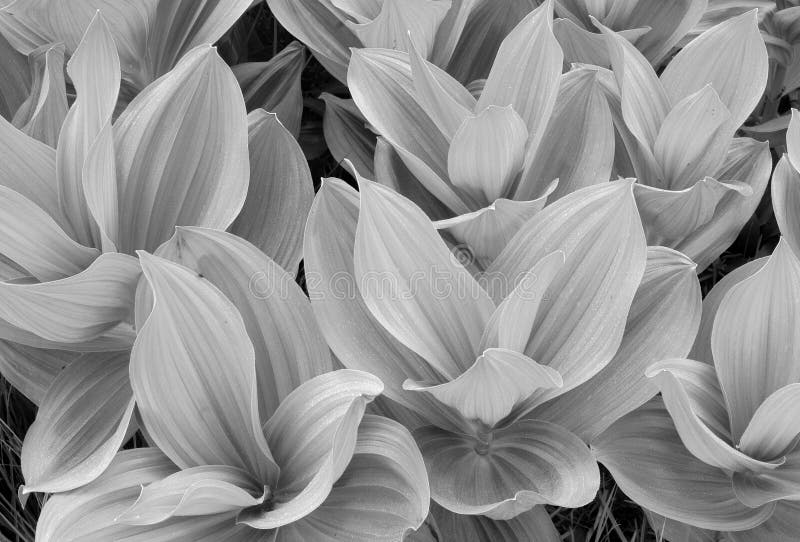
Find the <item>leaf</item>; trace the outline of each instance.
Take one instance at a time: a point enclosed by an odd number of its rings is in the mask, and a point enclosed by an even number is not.
[[[59,372],[73,360],[77,357],[76,353],[53,350],[40,349],[4,340],[0,342],[0,372],[4,379],[36,405],[40,405],[48,389]]]
[[[564,252],[566,262],[548,289],[537,315],[530,338],[524,353],[538,362],[556,369],[564,378],[564,388],[536,393],[524,404],[523,410],[528,410],[579,385],[598,372],[612,359],[621,341],[628,312],[645,268],[646,247],[632,193],[632,184],[625,180],[581,189],[548,206],[527,222],[493,263],[482,280],[492,291],[493,298],[499,300],[543,257],[557,250]]]
[[[650,30],[636,40],[636,46],[653,66],[658,66],[683,37],[690,30],[697,24],[705,13],[709,2],[705,0],[681,0],[674,2],[663,2],[659,0],[639,0],[634,9],[629,10],[624,22],[617,22],[625,28],[636,28],[649,25]]]
[[[445,17],[440,24],[438,30],[431,57],[432,64],[446,68],[456,50],[456,47],[473,13],[480,7],[480,0],[452,0],[450,9]],[[503,6],[498,6],[502,9]]]
[[[733,542],[791,542],[792,538],[795,537],[798,529],[797,519],[798,515],[798,503],[790,501],[781,501],[776,504],[774,512],[771,517],[761,524],[753,529],[746,531],[727,533],[728,538]]]
[[[125,440],[134,407],[134,401],[128,378],[129,352],[87,354],[73,361],[58,374],[44,396],[35,420],[26,434],[22,449],[21,460],[25,483],[21,494],[36,492],[58,493],[80,487],[94,480],[106,469]]]
[[[114,143],[113,138],[112,126],[109,120],[100,131],[87,153],[82,170],[82,188],[87,208],[99,231],[99,246],[106,252],[116,252],[116,243],[119,236],[119,225],[118,220],[119,214],[118,189],[116,180]]]
[[[760,100],[766,86],[768,74],[768,59],[766,47],[758,29],[758,18],[755,9],[725,20],[694,39],[675,56],[661,75],[661,82],[672,103],[678,102],[709,84],[717,91],[722,102],[731,113],[731,123],[737,127],[743,124]]]
[[[753,509],[743,506],[734,493],[730,478],[726,473],[695,458],[683,445],[667,412],[659,400],[654,400],[617,421],[591,443],[596,459],[610,471],[621,490],[638,504],[658,514],[697,527],[714,530],[745,530],[760,524],[773,513],[773,504]]]
[[[479,113],[491,105],[502,106],[511,105],[527,125],[529,137],[528,144],[530,149],[536,149],[542,138],[556,101],[562,67],[563,55],[552,30],[553,2],[549,0],[525,17],[505,38],[498,51],[475,111]]]
[[[248,115],[249,131],[250,181],[246,199],[239,215],[230,227],[231,232],[253,243],[290,273],[295,274],[301,258],[303,229],[313,198],[313,183],[307,162],[298,143],[275,115],[258,109]],[[186,223],[191,226],[201,224]],[[223,189],[224,180],[219,186]]]
[[[666,116],[655,140],[654,153],[664,175],[663,180],[666,186],[673,190],[679,190],[690,187],[699,179],[716,171],[722,163],[736,127],[729,122],[731,115],[711,85],[707,85],[695,93],[688,96],[676,104]]]
[[[795,252],[795,254],[800,254],[800,213],[796,210],[800,209],[800,173],[791,165],[790,161],[785,154],[778,162],[772,175],[771,193],[774,213],[781,233],[786,241]]]
[[[790,162],[796,171],[800,165],[800,121],[796,116],[797,110],[792,109],[791,114],[786,133],[786,148]]]
[[[459,245],[469,249],[480,265],[486,267],[496,258],[523,224],[544,208],[545,204],[558,183],[554,181],[538,199],[527,201],[519,201],[501,198],[480,210],[435,222],[436,229],[447,231]]]
[[[381,393],[384,387],[379,379],[367,373],[345,369],[322,375],[306,382],[296,389],[284,400],[263,428],[276,461],[281,469],[280,479],[273,498],[273,506],[266,510],[245,510],[238,516],[238,522],[260,529],[275,529],[305,517],[319,507],[328,497],[334,485],[351,461],[356,445],[358,428],[368,402]]]
[[[125,253],[139,249],[153,250],[171,236],[176,225],[187,225],[224,229],[232,223],[242,207],[246,195],[249,176],[245,109],[238,84],[229,69],[211,46],[205,45],[194,49],[184,56],[174,69],[151,85],[135,98],[115,123],[114,132],[120,200],[120,236],[118,248]]]
[[[766,460],[775,459],[790,451],[798,434],[800,433],[800,383],[794,383],[780,388],[767,397],[763,403],[758,407],[746,428],[739,442],[739,448],[745,453],[754,457]]]
[[[441,76],[448,80],[448,86],[452,88],[451,93],[440,84],[434,71],[435,67],[426,61],[414,45],[410,42],[409,53],[409,58],[416,100],[433,121],[448,141],[452,141],[453,137],[458,131],[463,122],[470,116],[476,105],[475,99],[456,81],[446,76]]]
[[[271,12],[284,28],[312,50],[328,71],[340,81],[345,82],[351,47],[361,47],[360,41],[345,24],[344,20],[337,15],[336,10],[329,0],[267,0],[267,4]]]
[[[450,0],[384,0],[381,4],[380,12],[370,22],[356,23],[349,22],[345,23],[359,39],[364,47],[371,48],[397,49],[407,51],[410,46],[416,47],[425,59],[431,56],[437,31],[451,6]]]
[[[535,156],[524,172],[514,194],[514,199],[530,199],[540,196],[552,180],[559,179],[558,185],[550,198],[553,201],[578,189],[610,180],[615,146],[611,113],[598,79],[598,71],[578,68],[561,76],[559,92],[552,114]]]
[[[241,317],[235,306],[214,286],[183,266],[140,251],[139,256],[145,278],[153,290],[154,304],[145,324],[140,328],[131,355],[130,378],[139,411],[150,439],[181,468],[209,465],[225,465],[246,470],[264,484],[273,485],[278,475],[278,468],[273,461],[261,430],[258,412],[254,351]]]
[[[737,180],[752,187],[752,195],[745,197],[739,191],[731,191],[718,203],[713,218],[674,248],[684,253],[698,264],[698,273],[707,267],[732,244],[743,227],[755,211],[767,186],[770,175],[771,161],[768,144],[745,138],[735,138],[732,143],[724,163],[714,177],[723,181]]]
[[[0,163],[0,176],[3,186],[17,192],[39,206],[63,228],[68,235],[72,234],[72,229],[61,213],[56,176],[56,154],[55,150],[18,130],[9,122],[0,117],[0,152],[4,158]]]
[[[178,65],[191,50],[202,46],[208,46],[218,41],[251,5],[251,0],[200,0],[172,0],[168,2],[158,2],[153,18],[153,23],[148,33],[147,50],[147,64],[149,81],[153,81],[165,74]]]
[[[307,286],[314,313],[324,336],[337,358],[348,368],[366,371],[378,376],[385,385],[385,396],[416,412],[424,412],[427,419],[446,427],[453,427],[436,407],[434,401],[403,390],[402,385],[405,379],[426,380],[438,378],[438,373],[374,319],[359,291],[354,270],[353,257],[359,206],[359,195],[341,180],[327,179],[323,183],[310,213],[306,229],[304,251]]]
[[[540,504],[574,507],[582,506],[593,499],[599,484],[599,470],[589,451],[579,438],[558,426],[544,421],[527,420],[493,431],[484,443],[473,437],[446,432],[434,427],[425,427],[417,430],[414,434],[426,463],[430,479],[432,499],[445,508],[458,514],[482,514],[492,518],[507,520]]]
[[[553,369],[537,363],[523,354],[504,348],[491,348],[484,351],[470,368],[453,380],[442,384],[408,381],[404,382],[404,389],[431,394],[438,400],[458,411],[465,419],[478,421],[489,427],[493,427],[508,415],[516,405],[540,388],[556,388],[563,385],[561,375]]]
[[[732,436],[737,442],[760,404],[773,392],[788,384],[800,381],[797,364],[800,332],[800,315],[797,290],[800,286],[800,263],[785,241],[781,241],[768,261],[761,269],[729,290],[717,311],[711,336],[711,347],[721,386],[725,394],[730,414]]]
[[[647,148],[652,149],[662,125],[670,110],[670,101],[662,85],[650,64],[634,46],[623,37],[595,21],[595,25],[605,35],[614,75],[620,90],[622,114],[626,125],[638,142]]]
[[[717,282],[703,300],[703,307],[700,327],[688,358],[713,364],[713,355],[711,349],[711,337],[714,320],[720,304],[729,290],[734,286],[760,269],[767,261],[769,257],[764,257],[746,263],[730,272]]]
[[[0,252],[35,278],[41,281],[57,280],[77,274],[87,268],[98,255],[98,251],[81,245],[70,238],[48,214],[25,196],[5,186],[0,186],[0,228],[4,232],[0,242]]]
[[[492,315],[485,329],[480,343],[479,350],[496,347],[522,352],[528,344],[540,306],[544,300],[546,291],[565,263],[565,254],[560,250],[544,256],[525,274],[511,293],[504,298]]]
[[[262,419],[268,419],[278,407],[281,401],[302,383],[333,368],[328,348],[315,322],[308,299],[290,275],[254,246],[232,234],[206,229],[180,227],[169,242],[159,248],[156,255],[169,259],[190,269],[218,288],[234,305],[242,317],[248,336],[254,347],[259,406]]]
[[[137,500],[132,506],[116,517],[115,521],[129,525],[151,525],[160,523],[172,517],[189,516],[205,516],[241,510],[246,507],[261,505],[264,501],[266,488],[253,479],[247,472],[238,468],[221,465],[214,466],[200,466],[182,470],[143,487]]]
[[[401,540],[406,531],[420,526],[427,516],[430,495],[425,466],[419,451],[407,430],[396,422],[380,417],[366,414],[360,424],[352,459],[324,502],[315,510],[301,520],[280,528],[277,541],[310,540],[329,542],[342,539],[365,542]]]
[[[88,206],[84,188],[83,171],[85,162],[95,141],[106,125],[110,124],[120,87],[120,61],[111,31],[102,15],[98,13],[91,21],[83,37],[67,65],[67,72],[75,86],[77,97],[66,116],[58,141],[56,162],[58,178],[59,199],[64,214],[71,226],[77,241],[86,246],[100,247],[102,243]]]
[[[646,375],[655,382],[661,392],[666,407],[685,446],[694,456],[708,464],[724,470],[733,472],[745,470],[761,471],[772,469],[780,465],[783,460],[779,458],[762,461],[753,458],[733,444],[730,438],[725,400],[717,380],[713,367],[707,364],[690,360],[665,360],[650,367]]]
[[[701,308],[701,293],[694,263],[683,255],[663,247],[649,247],[645,272],[633,300],[620,347],[611,361],[595,376],[580,386],[534,410],[530,416],[560,424],[588,442],[595,438],[616,420],[647,402],[659,391],[645,376],[646,369],[653,363],[663,359],[687,356],[700,322]]]
[[[560,542],[561,538],[545,508],[541,506],[535,506],[530,511],[524,512],[507,521],[491,519],[485,516],[475,515],[465,515],[453,513],[433,503],[430,509],[439,529],[438,538],[441,542],[458,542],[466,540],[478,542],[490,542],[501,540],[508,542]]]
[[[361,172],[366,178],[376,178],[373,167],[376,142],[376,135],[366,127],[366,121],[352,100],[346,100],[327,93],[322,93],[319,98],[325,102],[325,111],[323,121],[323,131],[326,143],[337,164],[347,160],[353,163],[357,171]]]
[[[690,239],[699,230],[713,221],[718,208],[726,198],[748,198],[753,196],[753,190],[750,185],[739,181],[719,181],[711,177],[704,177],[688,188],[677,190],[662,189],[636,183],[634,191],[649,245],[662,245],[672,247],[680,247],[685,240]]]
[[[448,174],[453,185],[466,192],[475,200],[490,203],[499,198],[506,196],[522,169],[528,132],[522,118],[509,106],[505,107],[489,106],[476,116],[469,115],[463,122],[453,136],[448,152]]]
[[[69,542],[98,542],[123,539],[135,542],[189,540],[200,542],[255,542],[262,539],[263,534],[243,526],[236,526],[233,514],[221,514],[207,517],[175,518],[153,526],[129,526],[115,521],[116,517],[130,507],[136,500],[143,486],[162,479],[174,473],[177,469],[157,448],[144,448],[120,452],[103,475],[88,486],[68,493],[58,494],[49,498],[37,525],[37,538],[46,542],[62,541]]]
[[[28,99],[32,83],[28,63],[26,57],[15,50],[0,31],[0,114],[6,121],[11,121],[19,107]]]
[[[0,329],[11,325],[50,341],[61,343],[80,343],[95,339],[129,317],[133,302],[136,284],[140,271],[137,261],[129,256],[111,253],[101,255],[85,270],[75,275],[62,279],[44,283],[28,284],[0,283],[0,319],[7,325],[0,325]],[[2,338],[15,339],[5,335],[5,329],[1,329]]]
[[[406,164],[427,190],[453,211],[460,214],[470,210],[447,182],[447,171],[448,141],[417,100],[411,68],[406,54],[387,50],[373,49],[355,49],[348,71],[348,83],[354,102],[367,120],[400,154]],[[444,84],[444,77],[439,77],[439,84]]]
[[[62,44],[44,46],[33,51],[29,57],[32,83],[30,95],[19,107],[13,117],[13,124],[25,133],[54,148],[56,147],[60,130],[68,109],[63,67],[64,63],[64,48]]]
[[[451,379],[470,366],[476,357],[478,341],[495,306],[485,291],[462,266],[453,260],[451,254],[428,218],[413,203],[376,183],[362,179],[359,183],[361,204],[355,241],[354,264],[359,289],[374,317],[398,339],[421,356],[446,378]]]
[[[299,137],[303,105],[303,99],[300,84],[300,78],[305,62],[305,48],[297,41],[291,43],[266,62],[250,62],[232,66],[232,70],[241,86],[248,112],[260,108],[277,115],[281,122],[295,138]]]

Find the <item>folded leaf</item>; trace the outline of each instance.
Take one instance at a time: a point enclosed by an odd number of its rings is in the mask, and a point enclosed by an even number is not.
[[[660,77],[664,88],[672,103],[677,103],[709,84],[717,91],[722,102],[731,113],[731,123],[737,127],[743,124],[760,100],[767,82],[768,62],[767,50],[758,28],[758,18],[755,9],[728,19],[700,35],[681,50],[670,62]]]
[[[754,457],[769,460],[775,459],[790,451],[800,431],[800,384],[794,383],[783,387],[768,396],[755,412],[740,440],[739,447],[743,452]]]
[[[0,116],[10,122],[19,108],[29,97],[32,82],[28,63],[26,57],[14,49],[0,31]]]
[[[684,447],[663,404],[656,399],[617,421],[591,443],[596,458],[610,471],[621,490],[638,504],[660,515],[701,528],[724,531],[749,529],[761,523],[773,513],[774,504],[752,509],[743,505],[735,495],[728,474],[697,459]]]
[[[249,129],[250,181],[246,199],[239,216],[230,227],[231,232],[253,243],[290,273],[296,273],[301,258],[303,229],[313,197],[313,184],[306,160],[298,143],[274,114],[258,109],[248,115]],[[201,225],[187,222],[187,226]]]
[[[483,514],[495,519],[510,519],[538,504],[574,507],[583,506],[593,499],[599,484],[599,470],[586,445],[575,436],[559,426],[544,421],[526,420],[489,433],[484,443],[473,437],[449,433],[434,427],[420,428],[414,434],[423,456],[429,473],[432,498],[440,505],[453,512],[461,514]]]
[[[647,59],[626,39],[602,25],[594,22],[605,36],[613,70],[620,91],[622,113],[626,126],[638,141],[647,148],[652,149],[662,125],[670,109],[670,100],[656,74]],[[672,102],[677,103],[680,98]]]
[[[354,101],[367,120],[400,154],[404,161],[428,191],[457,213],[468,213],[469,209],[446,181],[447,173],[448,141],[418,101],[407,54],[381,49],[355,49],[348,71],[348,86]],[[445,84],[444,75],[436,78],[441,86]],[[435,75],[437,69],[430,67]]]
[[[541,141],[555,104],[558,92],[563,59],[563,55],[552,30],[553,1],[548,0],[525,17],[504,39],[498,51],[475,111],[479,113],[491,105],[504,106],[511,105],[526,124],[529,137],[528,144],[530,149],[536,149]]]
[[[87,152],[83,165],[81,174],[82,180],[82,188],[88,210],[99,232],[99,245],[104,252],[115,252],[117,240],[119,236],[119,224],[118,189],[116,181],[115,158],[112,126],[109,118],[97,136]]]
[[[303,99],[300,84],[300,78],[305,62],[305,48],[295,40],[267,62],[250,62],[233,66],[232,70],[242,88],[247,110],[252,111],[259,108],[276,114],[282,123],[296,139],[299,136],[303,106]]]
[[[332,542],[343,539],[362,542],[383,541],[389,542],[402,539],[406,531],[419,527],[427,516],[430,493],[424,463],[417,447],[407,430],[394,421],[371,415],[365,415],[359,427],[352,460],[323,503],[309,515],[298,521],[280,528],[278,540],[312,540],[322,542]]]
[[[629,181],[618,181],[580,189],[548,206],[526,223],[489,268],[484,279],[494,298],[499,300],[544,256],[556,250],[564,251],[566,262],[552,282],[538,311],[529,342],[524,353],[538,362],[556,369],[564,378],[564,388],[536,393],[523,405],[527,410],[573,388],[597,373],[611,360],[621,341],[629,309],[645,268],[646,246]]]
[[[663,2],[659,0],[638,0],[633,8],[626,13],[625,22],[617,22],[627,28],[650,27],[650,30],[636,40],[636,46],[650,62],[653,66],[658,66],[683,37],[690,30],[698,23],[706,11],[708,0],[680,0],[672,2]]]
[[[658,392],[656,386],[645,377],[645,370],[653,363],[670,357],[686,357],[699,325],[701,312],[701,293],[694,263],[683,255],[663,247],[649,247],[645,272],[632,303],[621,344],[613,359],[595,376],[580,386],[534,410],[529,416],[558,423],[589,442],[595,438],[617,419],[639,407]]]
[[[74,84],[77,96],[65,119],[58,139],[57,164],[59,198],[63,212],[70,224],[78,242],[87,246],[101,247],[101,242],[96,225],[89,210],[84,192],[83,170],[85,161],[93,144],[103,128],[110,123],[120,88],[120,61],[113,36],[102,15],[98,13],[92,19],[83,37],[67,65],[67,72]],[[113,182],[112,178],[104,181]]]
[[[44,46],[33,51],[29,57],[32,72],[31,77],[32,81],[31,92],[26,101],[20,105],[13,117],[13,124],[27,134],[52,147],[56,147],[60,130],[68,109],[63,67],[64,63],[64,48],[62,44]]]
[[[147,48],[147,64],[150,80],[154,80],[170,71],[184,57],[193,49],[201,45],[209,45],[218,41],[251,5],[251,0],[236,0],[232,1],[212,0],[175,0],[167,2],[159,1],[152,19],[153,23],[148,33]]]
[[[346,159],[353,163],[356,169],[368,178],[376,178],[373,167],[376,141],[376,135],[366,127],[366,121],[352,100],[345,100],[327,93],[323,93],[319,96],[325,103],[325,111],[323,121],[323,131],[329,150],[338,164]]]
[[[61,370],[79,355],[75,353],[53,350],[40,349],[4,340],[0,342],[0,372],[5,380],[35,404],[40,405],[48,389]]]
[[[770,394],[788,384],[800,381],[800,369],[795,361],[800,354],[800,306],[797,301],[800,297],[800,262],[786,242],[781,240],[768,261],[760,270],[730,289],[717,310],[711,337],[711,347],[720,382],[725,394],[731,420],[731,434],[737,442],[757,409]]]
[[[685,446],[694,456],[708,464],[729,471],[740,471],[747,470],[760,471],[773,469],[785,460],[778,458],[771,458],[763,462],[751,457],[732,443],[730,439],[725,401],[719,386],[713,366],[691,360],[667,360],[658,363],[648,369],[647,376],[653,379],[660,390],[666,407]]]
[[[358,431],[367,403],[382,392],[383,386],[379,379],[367,373],[344,369],[322,375],[308,381],[296,389],[284,400],[264,427],[270,447],[281,470],[279,485],[275,491],[273,506],[267,510],[246,510],[240,514],[238,521],[259,529],[274,529],[303,518],[315,510],[328,498],[333,486],[351,461],[356,445]]]
[[[416,47],[424,57],[428,58],[431,54],[439,25],[445,17],[452,4],[449,0],[383,0],[380,11],[376,17],[369,22],[359,23],[348,22],[347,25],[360,40],[364,47],[408,50],[409,45]]]
[[[526,222],[541,210],[558,184],[555,180],[545,190],[544,194],[536,199],[527,201],[519,201],[501,198],[480,210],[435,222],[436,228],[447,232],[458,243],[469,250],[482,267],[487,267],[499,254],[522,226]]]
[[[240,510],[246,507],[257,506],[263,502],[265,489],[245,471],[234,467],[219,465],[215,466],[199,466],[179,471],[144,487],[135,503],[114,520],[129,525],[150,525],[159,523],[175,516],[204,516]]]
[[[797,116],[798,111],[792,108],[791,114],[786,133],[786,147],[789,159],[796,170],[800,167],[800,120]]]
[[[780,504],[776,501],[789,501],[796,500],[800,494],[800,462],[796,450],[786,456],[786,462],[775,469],[769,471],[755,472],[745,471],[733,474],[732,478],[734,491],[741,502],[750,507],[755,508],[768,503]]]
[[[144,448],[120,452],[103,475],[90,485],[67,493],[55,495],[48,500],[37,525],[37,539],[47,542],[63,541],[70,542],[96,542],[124,539],[132,542],[190,540],[200,542],[256,542],[263,539],[264,533],[235,525],[235,516],[231,513],[204,517],[174,518],[153,526],[130,526],[115,521],[118,516],[133,505],[141,491],[141,487],[164,478],[176,472],[176,468],[157,448]]]
[[[535,323],[539,308],[550,285],[565,263],[565,254],[559,250],[544,257],[527,272],[516,287],[499,305],[492,315],[482,337],[479,350],[496,347],[523,352],[528,344]]]
[[[542,388],[556,388],[563,385],[561,375],[553,369],[539,364],[523,354],[503,348],[490,348],[483,352],[471,367],[455,379],[443,384],[428,385],[424,383],[406,381],[403,388],[412,391],[430,393],[438,400],[458,411],[468,420],[477,420],[489,427],[493,427],[510,413],[515,406],[528,397],[535,391]]]
[[[188,225],[224,229],[230,225],[239,212],[246,196],[249,176],[245,108],[236,79],[212,47],[205,45],[197,47],[184,56],[176,67],[137,96],[115,123],[114,130],[119,188],[120,231],[119,250],[130,253],[138,249],[153,250],[170,237],[176,225]]]
[[[677,103],[666,116],[656,138],[654,145],[654,156],[660,165],[665,185],[674,191],[690,187],[698,180],[707,175],[713,174],[722,163],[736,127],[730,122],[731,115],[710,83]]]
[[[442,377],[420,357],[398,340],[373,318],[359,291],[353,264],[353,256],[359,208],[358,193],[342,181],[328,178],[323,183],[309,215],[306,231],[304,251],[307,285],[312,306],[322,332],[336,356],[346,367],[366,371],[378,376],[386,386],[385,395],[406,408],[425,413],[427,419],[445,427],[453,427],[436,407],[430,404],[436,402],[401,389],[404,379],[432,381]]]
[[[281,401],[302,383],[333,368],[328,348],[315,322],[308,299],[290,275],[254,246],[231,234],[200,228],[179,228],[173,238],[156,252],[158,256],[172,260],[194,271],[219,289],[235,306],[242,318],[255,353],[258,397],[262,419],[266,420],[274,413]]]
[[[72,362],[58,374],[44,396],[35,421],[28,430],[22,447],[21,460],[25,483],[23,494],[34,492],[52,493],[66,491],[85,485],[99,476],[111,462],[124,441],[133,412],[134,402],[128,376],[129,352],[87,354]]]
[[[86,269],[99,254],[97,250],[81,245],[70,238],[48,214],[29,199],[14,190],[0,185],[0,228],[4,232],[0,242],[0,253],[19,266],[23,268],[32,276],[41,281],[57,280],[77,274]]]
[[[456,50],[456,47],[467,24],[473,14],[480,4],[480,0],[452,0],[450,9],[445,17],[440,23],[432,53],[431,60],[434,64],[446,68]]]
[[[50,282],[31,284],[0,283],[0,318],[7,325],[1,325],[0,334],[5,335],[5,326],[11,325],[50,341],[58,343],[80,343],[95,339],[129,317],[131,311],[140,269],[136,259],[122,254],[108,253],[100,256],[84,271],[70,277]]]
[[[782,235],[795,253],[800,255],[800,214],[798,210],[800,206],[800,173],[793,166],[785,154],[779,161],[773,173],[771,191],[774,213]]]
[[[354,264],[359,289],[374,317],[403,343],[423,357],[441,374],[451,380],[472,364],[481,335],[495,306],[486,292],[462,265],[454,261],[449,250],[424,213],[410,201],[382,186],[362,179],[359,184],[361,204],[355,241]]]
[[[264,484],[273,485],[278,475],[278,468],[272,460],[259,420],[253,346],[247,334],[243,320],[236,308],[218,289],[189,269],[141,251],[139,255],[145,277],[153,291],[154,305],[145,324],[140,328],[131,355],[130,378],[139,411],[150,438],[181,468],[209,465],[225,465],[246,470]]]
[[[550,119],[535,156],[524,173],[515,191],[514,199],[529,199],[540,196],[553,179],[559,179],[557,188],[551,197],[553,201],[580,188],[610,180],[615,148],[613,123],[610,110],[598,79],[598,72],[590,69],[575,69],[561,76],[559,93]]]
[[[733,243],[742,228],[755,211],[767,186],[770,175],[771,161],[768,144],[747,138],[735,138],[732,143],[724,163],[714,177],[723,181],[736,180],[749,185],[752,189],[752,195],[743,198],[742,192],[732,190],[719,201],[713,217],[702,227],[674,248],[684,253],[698,264],[698,271],[702,271]]]
[[[704,177],[690,187],[680,190],[667,190],[636,183],[634,191],[649,245],[659,245],[678,247],[704,226],[714,220],[717,210],[726,198],[748,198],[753,196],[752,186],[739,181],[719,181],[711,177]]]
[[[537,506],[508,520],[494,520],[485,516],[475,515],[465,515],[453,513],[442,507],[432,502],[431,510],[438,528],[437,539],[442,542],[458,542],[466,540],[478,542],[492,542],[498,540],[510,542],[558,542],[562,540],[549,515],[543,506]]]

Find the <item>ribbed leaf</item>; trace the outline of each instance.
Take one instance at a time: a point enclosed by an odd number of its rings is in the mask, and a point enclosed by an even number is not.
[[[432,498],[439,504],[455,513],[488,515],[494,519],[509,519],[539,504],[574,507],[581,506],[593,500],[599,484],[599,470],[586,445],[577,437],[559,426],[548,422],[531,420],[514,423],[503,429],[493,431],[485,444],[471,436],[449,433],[434,427],[421,428],[414,433],[426,463],[430,479]]]
[[[367,178],[374,179],[375,175],[373,167],[376,142],[376,135],[366,127],[366,121],[352,100],[346,100],[324,92],[320,97],[325,103],[325,111],[323,121],[323,131],[327,145],[334,159],[339,163],[348,160]]]
[[[383,386],[379,379],[367,373],[344,369],[325,374],[308,381],[293,391],[281,404],[265,425],[264,430],[275,458],[281,469],[279,484],[276,488],[273,505],[269,510],[247,510],[240,514],[238,521],[259,529],[275,529],[305,517],[319,507],[328,497],[334,485],[351,461],[356,445],[358,431],[367,403],[382,392]]]
[[[694,457],[683,445],[669,415],[659,400],[654,400],[622,418],[591,443],[594,455],[611,473],[622,491],[638,504],[656,513],[697,527],[714,530],[745,530],[760,524],[773,513],[773,504],[751,509],[742,504],[734,493],[730,478],[724,471],[706,464]]]
[[[520,514],[509,520],[493,520],[487,517],[478,515],[465,515],[453,513],[432,502],[431,511],[438,529],[436,541],[445,542],[459,542],[467,540],[478,542],[493,542],[499,540],[510,542],[558,542],[562,540],[549,515],[543,506],[535,506],[529,511]]]
[[[785,154],[779,161],[773,173],[771,191],[774,213],[780,229],[781,234],[796,254],[800,254],[800,210],[800,173],[792,165]]]
[[[35,404],[40,405],[48,389],[61,370],[79,355],[75,353],[53,350],[38,349],[9,341],[1,340],[0,345],[0,372],[3,378]]]
[[[181,468],[208,465],[225,465],[244,469],[263,483],[273,485],[278,475],[278,468],[272,460],[259,422],[254,351],[241,316],[234,305],[214,286],[189,269],[161,258],[140,251],[143,273],[154,293],[154,305],[145,324],[140,328],[131,355],[130,379],[137,405],[149,437]]]
[[[42,400],[36,419],[26,434],[22,450],[21,461],[25,484],[22,493],[39,492],[53,493],[71,490],[91,482],[101,474],[111,462],[125,439],[134,406],[133,396],[128,377],[129,352],[87,354],[69,364],[55,379]]]
[[[299,145],[276,115],[257,109],[248,115],[249,127],[250,180],[246,199],[239,216],[230,227],[231,232],[253,243],[290,273],[295,274],[301,258],[303,229],[313,198],[313,183],[307,162]],[[185,224],[192,227],[197,224]]]
[[[701,311],[701,293],[694,263],[680,253],[661,247],[649,247],[645,272],[632,303],[621,345],[614,357],[598,374],[580,386],[533,411],[531,417],[548,420],[563,426],[589,442],[622,416],[639,407],[656,394],[658,390],[645,376],[646,369],[653,363],[662,359],[686,356],[698,329]]]
[[[188,225],[224,229],[230,225],[241,209],[248,188],[247,124],[244,105],[236,79],[212,47],[203,44],[186,54],[175,68],[139,94],[115,123],[114,129],[119,187],[120,232],[119,249],[125,253],[140,249],[154,250],[171,236],[176,225]]]
[[[255,352],[258,398],[262,420],[266,420],[274,413],[281,401],[302,383],[333,368],[328,348],[315,322],[308,299],[290,275],[254,246],[231,234],[201,228],[179,228],[171,240],[157,251],[157,255],[174,261],[194,271],[219,289],[235,306],[242,318]]]
[[[30,95],[19,107],[13,117],[13,124],[27,134],[52,147],[56,147],[60,130],[68,109],[63,67],[64,63],[64,47],[62,43],[55,45],[46,45],[36,49],[29,56],[32,83]]]

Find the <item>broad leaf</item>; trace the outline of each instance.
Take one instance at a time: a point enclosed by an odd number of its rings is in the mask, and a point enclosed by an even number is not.
[[[352,100],[346,100],[324,92],[320,97],[325,103],[325,111],[323,121],[323,131],[327,145],[334,159],[339,163],[348,160],[353,163],[357,171],[361,172],[365,177],[374,179],[375,175],[373,167],[376,142],[376,135],[366,127],[366,121]]]
[[[32,72],[31,77],[32,81],[31,92],[27,99],[19,107],[13,117],[13,124],[27,134],[52,147],[56,147],[60,130],[68,109],[63,67],[64,63],[64,48],[63,44],[44,46],[33,51],[29,57]]]

